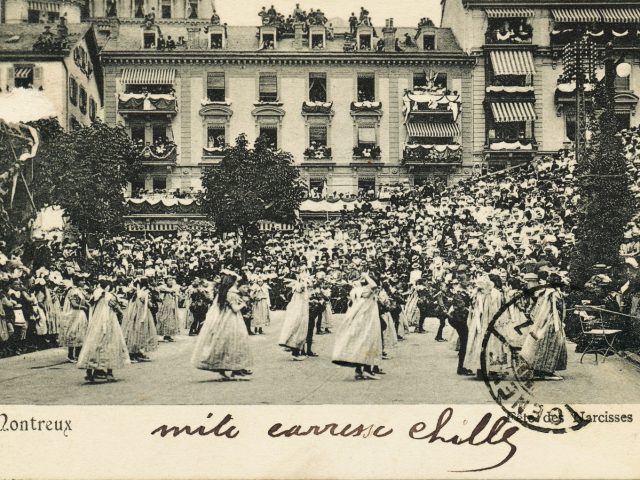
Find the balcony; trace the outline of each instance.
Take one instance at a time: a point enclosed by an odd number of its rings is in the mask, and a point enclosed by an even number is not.
[[[447,144],[443,145],[433,144],[406,144],[403,156],[403,163],[408,166],[430,166],[461,164],[462,160],[462,147],[458,144]]]
[[[177,102],[174,94],[122,93],[118,97],[118,110],[121,115],[136,114],[158,114],[175,115],[177,112]]]
[[[533,86],[524,86],[493,85],[486,87],[486,95],[485,99],[488,101],[514,101],[535,102],[535,90]]]
[[[142,164],[148,166],[172,166],[176,164],[177,160],[177,146],[172,140],[162,140],[150,145],[143,145],[139,144],[138,147],[142,156]]]
[[[573,24],[567,25],[560,25],[553,29],[550,34],[550,42],[552,48],[562,48],[567,44],[580,39],[585,35],[597,45],[604,47],[610,41],[614,47],[626,48],[625,47],[640,47],[640,34],[633,24],[622,24],[618,26],[604,25],[596,25],[586,29],[580,27]]]
[[[225,146],[221,147],[203,147],[203,157],[220,158],[225,157],[230,150],[230,146]]]
[[[424,120],[435,120],[456,122],[461,109],[461,96],[456,92],[450,93],[445,89],[431,88],[433,89],[415,89],[410,91],[406,91],[403,97],[403,112],[406,120],[413,119],[417,121]]]
[[[529,26],[528,30],[517,31],[501,29],[487,32],[485,35],[485,45],[532,45],[532,30]]]
[[[307,101],[302,102],[302,115],[332,115],[333,113],[332,106],[333,108],[333,102]]]
[[[539,148],[535,138],[519,137],[521,138],[497,138],[489,139],[485,149],[491,152],[499,152],[512,154],[517,153],[525,154],[534,153]]]
[[[304,150],[304,156],[305,160],[331,160],[332,156],[332,149],[325,145],[315,145],[315,142],[312,142],[311,146]]]
[[[374,101],[358,101],[352,102],[350,108],[352,113],[379,113],[382,107],[382,103]]]
[[[353,155],[354,159],[359,160],[376,160],[380,159],[381,155],[381,150],[379,146],[369,145],[365,144],[353,147]]]

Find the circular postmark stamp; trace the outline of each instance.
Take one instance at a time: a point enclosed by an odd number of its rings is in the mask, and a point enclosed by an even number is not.
[[[482,377],[493,399],[510,418],[527,428],[538,432],[558,434],[580,429],[589,423],[568,403],[545,400],[551,388],[541,388],[541,384],[550,385],[547,381],[539,382],[540,378],[536,369],[541,362],[549,361],[553,364],[562,353],[564,337],[557,307],[552,303],[556,301],[554,294],[562,285],[548,284],[525,289],[517,293],[504,304],[492,318],[482,341],[480,360]],[[530,317],[524,307],[536,304]]]

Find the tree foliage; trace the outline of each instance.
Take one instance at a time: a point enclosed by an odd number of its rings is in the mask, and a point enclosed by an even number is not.
[[[604,85],[599,85],[595,93],[595,111],[589,127],[593,135],[576,170],[581,200],[575,250],[571,262],[571,280],[574,287],[581,288],[592,275],[594,265],[599,264],[615,267],[620,261],[619,252],[626,224],[631,220],[634,209],[634,198],[631,193],[622,143],[617,135],[617,124],[612,98]]]
[[[132,179],[140,172],[141,164],[140,154],[122,127],[113,127],[97,121],[89,126],[66,132],[53,129],[42,130],[42,143],[35,160],[35,167],[33,183],[33,195],[38,208],[54,205],[62,207],[65,211],[65,215],[85,240],[92,235],[107,235],[121,230],[123,226],[123,217],[126,213],[124,191],[128,181]]]
[[[219,166],[205,169],[202,176],[203,192],[200,199],[202,211],[213,221],[220,232],[243,231],[255,225],[261,220],[267,220],[279,222],[288,222],[292,221],[303,197],[303,189],[301,185],[298,170],[293,164],[293,158],[290,153],[272,150],[265,138],[260,138],[255,142],[254,148],[250,148],[246,137],[243,133],[236,140],[235,146],[231,147]]]

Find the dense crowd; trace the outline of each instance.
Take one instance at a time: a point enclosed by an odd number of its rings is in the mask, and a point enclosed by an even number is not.
[[[328,222],[297,225],[293,231],[263,233],[263,239],[243,245],[234,234],[218,238],[196,233],[150,237],[126,235],[103,240],[98,247],[84,251],[77,243],[50,243],[39,248],[28,267],[22,264],[20,252],[0,256],[0,346],[7,355],[55,345],[68,346],[70,360],[76,360],[81,342],[71,330],[73,313],[83,309],[88,318],[92,294],[108,285],[124,314],[132,316],[133,306],[141,298],[154,327],[144,335],[146,345],[127,345],[132,359],[146,360],[145,351],[155,349],[155,334],[170,342],[184,327],[196,336],[227,272],[239,275],[238,294],[243,300],[242,314],[249,334],[260,334],[268,323],[269,311],[290,306],[303,272],[311,308],[315,313],[314,332],[324,334],[331,330],[331,313],[345,313],[354,303],[353,292],[367,284],[375,291],[384,333],[393,333],[394,342],[412,331],[423,332],[424,318],[435,317],[441,322],[435,339],[441,341],[446,320],[458,331],[460,350],[459,374],[475,373],[479,367],[479,346],[488,324],[499,307],[529,286],[548,285],[508,310],[508,322],[534,323],[544,300],[564,309],[569,257],[575,242],[576,213],[580,201],[574,182],[575,157],[568,150],[498,174],[466,180],[449,187],[437,182],[393,193],[384,209],[375,209],[366,201],[354,210]],[[635,218],[621,252],[626,258],[626,274],[615,278],[610,266],[602,266],[581,294],[584,299],[636,316],[640,284],[636,278],[639,229]],[[539,371],[550,377],[562,367],[564,333],[578,330],[567,322],[566,328],[559,328],[544,353],[556,359]],[[622,131],[635,191],[640,192],[637,155],[638,131]],[[312,351],[310,345],[292,349],[295,356]]]

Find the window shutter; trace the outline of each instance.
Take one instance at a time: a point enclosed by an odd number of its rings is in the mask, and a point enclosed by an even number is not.
[[[358,132],[358,138],[359,142],[364,143],[376,143],[376,134],[375,127],[359,127]]]
[[[207,88],[212,89],[225,89],[225,76],[224,72],[212,72],[208,73],[207,82]]]
[[[322,144],[326,144],[327,138],[327,126],[312,126],[309,130],[310,142],[314,142]]]
[[[15,84],[15,71],[14,67],[8,67],[7,72],[7,85],[11,86],[12,88]]]
[[[39,88],[42,86],[43,78],[42,67],[38,66],[36,66],[35,68],[34,66],[33,77],[34,81],[33,83],[33,87],[35,88]]]
[[[260,74],[259,84],[260,92],[261,93],[273,94],[277,94],[277,76],[274,74]]]

